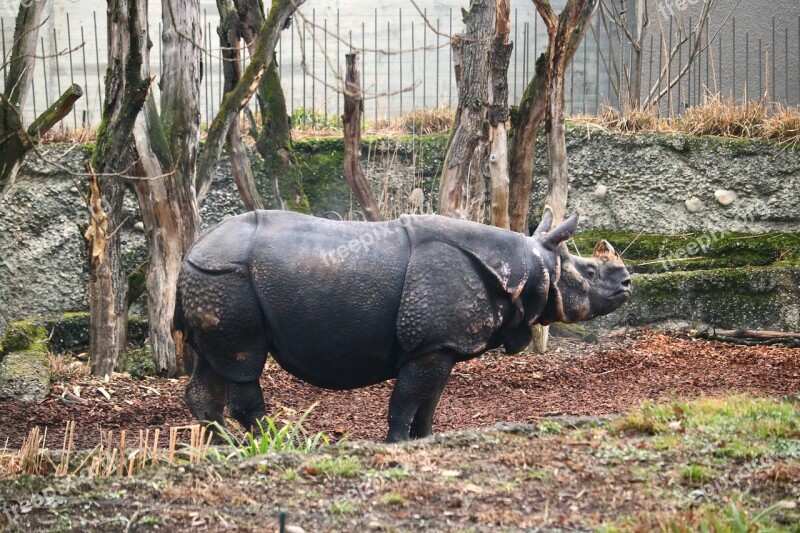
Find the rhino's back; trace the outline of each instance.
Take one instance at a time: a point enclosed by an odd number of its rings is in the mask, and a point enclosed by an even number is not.
[[[219,273],[228,272],[233,270],[246,269],[251,257],[255,234],[259,220],[257,212],[250,212],[229,218],[199,237],[190,249],[186,256],[185,261],[200,270],[212,273]]]
[[[248,271],[264,312],[266,332],[274,358],[291,373],[313,384],[333,389],[354,388],[389,379],[395,375],[396,318],[410,252],[406,231],[398,222],[377,223],[339,222],[282,211],[257,211],[229,219],[208,233],[193,248],[187,259],[196,267],[208,272]]]

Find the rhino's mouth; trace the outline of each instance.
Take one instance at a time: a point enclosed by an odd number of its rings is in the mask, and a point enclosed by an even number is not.
[[[611,299],[627,299],[632,293],[632,288],[628,287],[619,290],[611,296]]]

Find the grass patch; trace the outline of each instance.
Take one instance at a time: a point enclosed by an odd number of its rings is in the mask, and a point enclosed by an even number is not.
[[[333,502],[329,505],[329,510],[332,514],[337,515],[348,515],[355,514],[358,510],[357,506],[351,500],[345,499],[341,499]]]
[[[702,465],[695,464],[691,464],[683,467],[680,471],[680,477],[682,481],[690,485],[700,485],[708,481],[714,477],[715,472],[712,470]]]
[[[664,532],[675,533],[711,532],[718,533],[747,533],[765,531],[778,531],[795,532],[799,530],[797,526],[788,526],[784,523],[786,519],[779,516],[793,510],[797,507],[793,502],[781,501],[762,509],[748,511],[739,503],[732,501],[725,507],[711,506],[704,506],[698,510],[686,511],[673,515],[661,517],[658,521],[659,529]]]
[[[349,456],[338,456],[336,457],[327,457],[317,461],[312,462],[305,467],[306,473],[331,478],[353,478],[362,474],[363,470],[362,464],[357,458]]]
[[[783,457],[800,458],[800,416],[797,399],[752,398],[740,395],[724,398],[702,398],[690,401],[675,401],[664,404],[645,403],[640,408],[613,422],[611,426],[612,432],[618,435],[655,435],[660,438],[654,441],[657,449],[667,449],[677,447],[687,447],[719,457],[728,457],[736,459],[750,459],[768,454]]]
[[[391,493],[384,494],[381,498],[382,503],[385,505],[394,506],[398,506],[402,505],[407,501],[404,495],[398,492],[389,492]]]
[[[207,447],[207,434],[198,425],[189,446],[175,447],[172,431],[169,450],[155,446],[159,436],[151,432],[125,446],[121,434],[103,433],[102,446],[91,452],[76,452],[71,460],[61,461],[65,454],[46,453],[41,433],[32,435],[23,450],[0,452],[0,498],[10,502],[10,515],[38,525],[30,531],[73,528],[106,530],[116,517],[123,502],[142,502],[141,523],[161,524],[172,529],[190,529],[199,515],[211,529],[225,525],[214,516],[227,512],[245,529],[263,529],[265,516],[274,520],[285,510],[288,523],[312,531],[326,531],[334,523],[347,521],[348,530],[451,530],[455,524],[473,526],[476,530],[537,529],[547,530],[709,532],[799,531],[800,461],[790,455],[770,455],[780,446],[794,450],[797,399],[771,399],[736,396],[641,405],[625,421],[575,429],[565,426],[560,433],[539,436],[534,426],[524,438],[518,433],[493,429],[392,447],[390,454],[382,444],[350,443],[301,456],[288,453],[246,462],[242,454],[221,462]],[[46,488],[60,503],[25,507],[15,504]],[[199,502],[188,516],[165,504],[177,497]],[[54,508],[62,522],[53,523]]]

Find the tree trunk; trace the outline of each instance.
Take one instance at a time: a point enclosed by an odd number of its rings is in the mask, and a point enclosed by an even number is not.
[[[242,35],[240,16],[231,0],[217,0],[217,4],[220,15],[220,24],[218,31],[223,59],[224,85],[225,94],[233,91],[241,78],[241,57],[240,50]],[[234,181],[246,210],[264,209],[263,202],[257,188],[249,158],[241,138],[239,121],[235,120],[229,129],[226,139],[227,150],[231,161],[231,167]]]
[[[544,203],[552,208],[554,216],[553,224],[559,224],[563,220],[566,207],[569,183],[564,123],[564,78],[566,70],[581,42],[599,0],[569,0],[559,18],[554,14],[549,2],[542,0],[534,0],[534,4],[545,22],[549,37],[545,83],[546,108],[545,115],[545,126],[547,137],[548,175],[548,193]],[[546,353],[548,335],[546,327],[534,328],[532,347],[536,353]]]
[[[265,195],[270,188],[275,195],[275,208],[310,213],[310,209],[303,185],[302,178],[296,168],[292,152],[291,125],[287,112],[285,96],[281,85],[275,53],[260,83],[256,94],[261,111],[261,120],[260,129],[256,135],[256,148],[263,159],[272,176],[270,181],[256,182],[260,187],[261,194]],[[249,48],[251,55],[256,52],[256,46],[264,26],[263,5],[260,0],[234,0],[242,38]]]
[[[383,220],[380,210],[375,199],[369,182],[363,174],[361,166],[361,119],[363,103],[360,84],[360,72],[357,53],[346,54],[346,76],[345,83],[343,124],[344,134],[344,171],[345,177],[362,209],[368,221],[379,221]]]
[[[148,313],[151,343],[156,370],[171,376],[179,371],[175,343],[172,333],[172,324],[178,275],[183,255],[192,242],[188,236],[195,233],[196,227],[191,208],[194,204],[194,199],[175,172],[169,155],[167,141],[160,123],[152,96],[148,101],[134,128],[134,138],[138,156],[137,169],[139,174],[149,178],[134,181],[150,253],[150,266],[147,279]]]
[[[525,90],[516,116],[512,118],[512,131],[509,150],[510,154],[510,217],[512,230],[523,233],[528,233],[530,200],[533,181],[533,171],[535,159],[536,138],[545,116],[549,100],[547,94],[549,88],[547,83],[551,62],[551,54],[549,50],[537,58],[535,73]],[[557,20],[558,26],[565,25],[559,32],[562,48],[560,57],[566,67],[571,63],[587,29],[598,0],[570,0]],[[573,31],[568,36],[567,25],[575,24]]]
[[[122,224],[122,204],[124,196],[124,184],[121,177],[110,176],[128,168],[134,157],[131,145],[133,127],[150,89],[150,80],[140,80],[139,73],[143,59],[141,53],[127,53],[130,48],[141,51],[143,35],[139,11],[136,4],[127,0],[111,0],[108,6],[109,52],[110,61],[106,76],[106,95],[102,123],[98,132],[98,142],[90,167],[89,187],[92,193],[89,206],[92,214],[86,236],[89,249],[90,267],[89,296],[90,318],[90,352],[92,373],[97,376],[109,375],[120,362],[120,355],[125,343],[127,311],[126,282],[122,267],[121,250],[118,227]]]
[[[439,200],[439,214],[452,217],[484,222],[491,221],[489,154],[491,140],[489,136],[489,90],[488,83],[491,67],[488,57],[495,36],[497,7],[495,3],[473,0],[468,11],[464,11],[465,36],[458,36],[453,40],[454,56],[461,58],[456,64],[461,66],[458,86],[459,100],[453,131],[445,155],[441,180]]]
[[[275,58],[273,58],[261,82],[257,96],[262,112],[261,128],[256,141],[256,148],[266,163],[268,168],[274,169],[272,186],[275,192],[277,208],[310,213],[310,208],[300,173],[296,169],[292,151],[291,124]],[[265,190],[268,184],[264,184]]]
[[[489,51],[489,63],[490,67],[488,82],[489,104],[489,129],[490,147],[489,168],[491,191],[492,225],[505,229],[510,229],[509,210],[509,167],[506,122],[509,116],[508,103],[508,68],[513,47],[509,41],[510,19],[510,0],[498,0],[497,4],[495,36]]]
[[[175,180],[167,180],[167,184],[177,188],[175,196],[179,204],[183,232],[179,237],[183,251],[187,251],[199,233],[199,213],[196,203],[195,183],[201,118],[200,110],[201,52],[195,43],[203,41],[199,0],[162,0],[163,22],[162,38],[163,46],[161,89],[161,110],[160,120],[170,149],[172,164],[177,175]],[[149,75],[149,61],[144,61],[147,68],[145,76]]]
[[[156,370],[171,376],[182,370],[183,361],[177,361],[175,341],[171,332],[178,275],[183,256],[199,233],[199,219],[194,188],[199,128],[199,52],[193,42],[202,42],[198,0],[165,0],[163,4],[164,18],[164,75],[162,87],[163,118],[158,115],[153,97],[149,96],[142,111],[137,117],[133,130],[137,173],[148,178],[133,181],[143,219],[150,256],[147,286],[150,338]],[[138,75],[140,80],[150,79],[148,52],[144,42],[139,42],[140,48],[130,47],[130,54],[141,53],[143,60]],[[134,0],[138,5],[142,28],[147,25],[147,1]]]
[[[535,75],[526,88],[517,113],[512,119],[509,149],[510,169],[509,182],[509,206],[510,230],[525,234],[529,233],[529,209],[533,180],[536,138],[545,114],[546,103],[545,94],[545,83],[547,68],[546,54],[542,54],[537,62]]]

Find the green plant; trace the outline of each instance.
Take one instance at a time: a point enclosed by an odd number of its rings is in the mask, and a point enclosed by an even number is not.
[[[678,517],[672,516],[659,519],[659,530],[666,533],[687,533],[697,531],[719,533],[746,533],[775,530],[774,523],[769,519],[772,515],[782,510],[794,508],[794,503],[785,501],[780,501],[754,514],[745,510],[736,501],[731,501],[724,510],[715,507],[703,508],[697,513]],[[792,528],[786,531],[794,531]]]
[[[349,500],[345,499],[341,499],[331,503],[329,507],[330,513],[338,515],[353,514],[357,512],[357,508],[355,504]]]
[[[712,478],[712,472],[707,468],[701,465],[691,464],[682,468],[680,474],[681,478],[686,482],[693,485],[698,485],[704,483]]]
[[[406,501],[404,496],[400,493],[396,492],[385,493],[381,498],[381,501],[386,505],[397,506],[402,505]]]
[[[563,431],[563,427],[560,423],[552,421],[542,421],[538,426],[540,436],[549,435],[560,435]]]
[[[152,347],[145,346],[141,348],[128,350],[125,357],[124,370],[137,379],[143,379],[144,377],[157,374],[156,368],[153,359]]]
[[[312,463],[306,467],[306,471],[310,474],[315,475],[323,475],[327,477],[337,477],[350,478],[358,476],[362,471],[362,466],[358,459],[350,456],[338,456],[333,458],[328,457]]]
[[[342,130],[342,123],[341,116],[334,114],[329,114],[308,108],[297,108],[292,110],[291,117],[291,122],[294,129],[305,130]]]
[[[226,429],[215,423],[215,430],[223,441],[233,448],[233,452],[225,456],[225,460],[236,457],[254,457],[277,452],[292,452],[307,453],[324,444],[330,444],[330,438],[324,433],[309,434],[303,427],[303,423],[317,404],[315,403],[306,410],[297,421],[278,422],[281,412],[272,417],[265,417],[257,422],[258,429],[255,435],[251,432],[247,432],[241,442],[237,442],[237,439]]]

